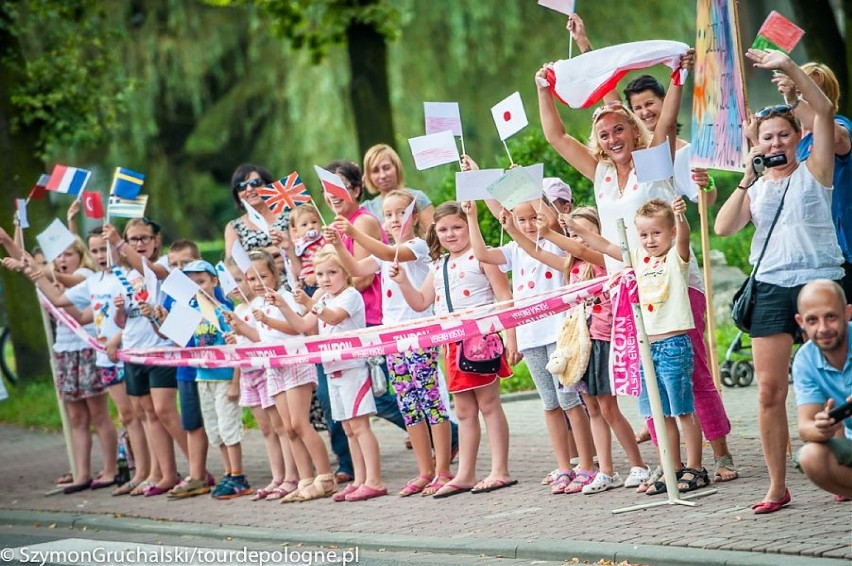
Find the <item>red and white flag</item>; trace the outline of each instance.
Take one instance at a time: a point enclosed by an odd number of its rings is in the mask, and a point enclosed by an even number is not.
[[[588,108],[603,98],[604,95],[615,88],[619,80],[632,70],[648,68],[657,64],[665,64],[678,74],[678,80],[684,79],[679,69],[681,56],[690,48],[684,43],[666,40],[649,40],[616,45],[591,51],[571,59],[558,61],[547,69],[546,77],[552,93],[565,104],[573,108]]]
[[[337,198],[351,202],[353,201],[352,197],[339,176],[321,167],[315,165],[315,170],[321,182],[324,191]]]
[[[84,213],[85,213],[86,217],[94,219],[104,219],[104,211],[100,193],[95,191],[84,191],[82,197]]]
[[[400,231],[400,238],[404,234],[406,230],[411,223],[411,221],[416,203],[417,201],[413,200],[407,207],[403,215]]]
[[[45,189],[76,196],[84,189],[91,175],[91,171],[74,167],[70,167],[63,165],[56,165],[53,169]]]
[[[38,180],[34,185],[26,200],[42,200],[46,194],[47,188],[46,188],[50,178],[50,175],[45,174],[41,174]]]
[[[491,112],[501,140],[504,141],[528,125],[528,122],[521,97],[518,91],[514,93],[491,108]]]

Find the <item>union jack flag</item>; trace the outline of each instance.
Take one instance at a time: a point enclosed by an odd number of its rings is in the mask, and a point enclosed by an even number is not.
[[[298,173],[294,171],[286,177],[272,183],[257,190],[258,194],[264,199],[267,205],[275,214],[279,214],[285,210],[290,209],[294,209],[299,204],[311,202],[311,197],[306,187],[299,177]]]

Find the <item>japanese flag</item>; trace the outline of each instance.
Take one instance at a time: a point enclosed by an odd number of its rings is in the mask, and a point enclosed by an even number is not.
[[[528,125],[528,121],[525,112],[521,97],[518,91],[508,97],[492,107],[491,112],[501,140],[504,141]]]

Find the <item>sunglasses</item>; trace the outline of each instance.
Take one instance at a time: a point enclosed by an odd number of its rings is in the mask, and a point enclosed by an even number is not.
[[[247,189],[248,187],[257,188],[264,185],[264,181],[260,178],[252,178],[254,179],[247,180],[237,183],[236,187],[238,192],[241,192]]]
[[[593,114],[593,122],[597,120],[600,115],[605,112],[609,112],[619,110],[623,110],[627,112],[631,111],[620,101],[611,101],[596,109]]]
[[[756,112],[754,115],[757,118],[764,118],[768,117],[772,115],[779,114],[791,113],[793,109],[791,105],[785,104],[779,104],[777,105],[768,106]]]

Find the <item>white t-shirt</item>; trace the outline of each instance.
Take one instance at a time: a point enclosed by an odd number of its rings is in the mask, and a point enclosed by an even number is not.
[[[246,307],[246,311],[238,311],[238,313],[242,312],[245,314],[237,314],[245,320],[250,319],[249,324],[252,324],[258,331],[260,342],[274,342],[297,336],[299,334],[288,334],[272,328],[266,324],[256,320],[250,310]],[[251,302],[252,309],[260,311],[266,315],[269,319],[282,321],[286,320],[285,316],[277,306],[267,303],[263,296],[257,296]],[[302,314],[302,306],[296,303],[292,293],[281,288],[278,293],[284,300],[292,310],[299,314]]]
[[[680,258],[676,245],[672,247],[664,258],[652,257],[642,248],[630,250],[637,280],[641,309],[647,335],[657,335],[692,329],[694,325],[688,294],[687,277],[689,263]]]
[[[319,336],[329,336],[353,330],[361,329],[366,327],[365,308],[363,297],[355,288],[350,286],[333,298],[326,295],[320,300],[328,308],[343,309],[350,316],[337,325],[330,325],[319,319],[318,323]],[[327,373],[366,366],[366,361],[362,359],[354,359],[329,362],[323,363],[323,368]],[[340,349],[344,349],[345,344],[340,344]]]
[[[122,291],[125,295],[125,309],[127,318],[123,332],[122,343],[124,349],[139,348],[168,347],[173,345],[169,339],[161,338],[154,329],[150,320],[141,313],[140,304],[146,302],[152,305],[159,304],[158,297],[150,296],[145,284],[144,276],[134,269],[124,271],[125,276],[133,291],[132,296],[127,296],[129,291],[122,286]],[[168,262],[167,257],[163,256],[156,262],[168,269]]]
[[[546,291],[558,288],[564,284],[562,273],[542,263],[527,253],[513,241],[500,248],[505,258],[505,263],[499,266],[502,272],[512,271],[512,292],[514,298],[520,299]],[[555,315],[531,323],[518,326],[516,332],[518,349],[523,350],[547,345],[555,342],[561,329],[563,315]],[[566,252],[548,240],[540,239],[539,248],[557,255],[564,256]]]
[[[246,303],[241,303],[235,307],[234,312],[235,316],[252,328],[257,329],[260,323],[254,318],[251,305]],[[253,342],[248,338],[239,334],[235,334],[236,342],[239,345],[243,345],[252,344]]]
[[[635,170],[631,170],[623,194],[619,193],[616,168],[600,161],[596,168],[594,188],[596,203],[601,223],[602,237],[619,246],[617,223],[618,218],[624,218],[629,249],[641,248],[641,244],[635,224],[635,213],[647,201],[659,198],[671,204],[676,195],[672,183],[668,180],[645,183],[639,183],[635,174]],[[704,293],[704,287],[694,252],[690,254],[689,286]],[[605,255],[605,260],[608,273],[612,274],[622,269],[625,264]]]
[[[389,271],[393,261],[383,261],[372,256],[379,266],[377,273],[381,273],[382,287],[382,302],[383,324],[388,324],[413,320],[433,315],[431,308],[418,312],[411,308],[405,300],[397,283],[390,278]],[[415,238],[401,245],[410,249],[415,256],[415,260],[400,263],[413,287],[419,289],[429,272],[431,262],[427,243],[422,238]]]
[[[64,295],[76,305],[80,302],[85,301],[86,307],[91,306],[93,312],[95,336],[99,343],[104,346],[112,337],[121,332],[115,321],[116,308],[113,302],[114,296],[124,294],[124,290],[118,280],[112,272],[102,272],[90,275],[85,281],[66,291]],[[110,361],[106,354],[97,351],[96,362],[97,367],[112,367],[116,365]]]
[[[56,334],[53,348],[54,352],[72,352],[90,348],[90,346],[82,339],[77,336],[69,327],[62,323],[58,323],[56,329]],[[80,310],[85,310],[89,305],[89,297],[77,295],[69,296],[66,293],[66,297],[72,302],[74,306]],[[89,269],[81,267],[72,274],[75,276],[83,276],[87,278],[94,273]],[[95,332],[94,323],[83,326],[90,335],[94,336]]]
[[[434,273],[435,295],[435,304],[434,309],[436,314],[447,314],[449,310],[447,304],[444,283],[443,267],[446,260],[448,271],[448,278],[450,290],[450,297],[454,311],[459,311],[478,306],[494,303],[494,295],[490,282],[482,271],[482,267],[471,250],[455,258],[443,257],[431,264]]]

